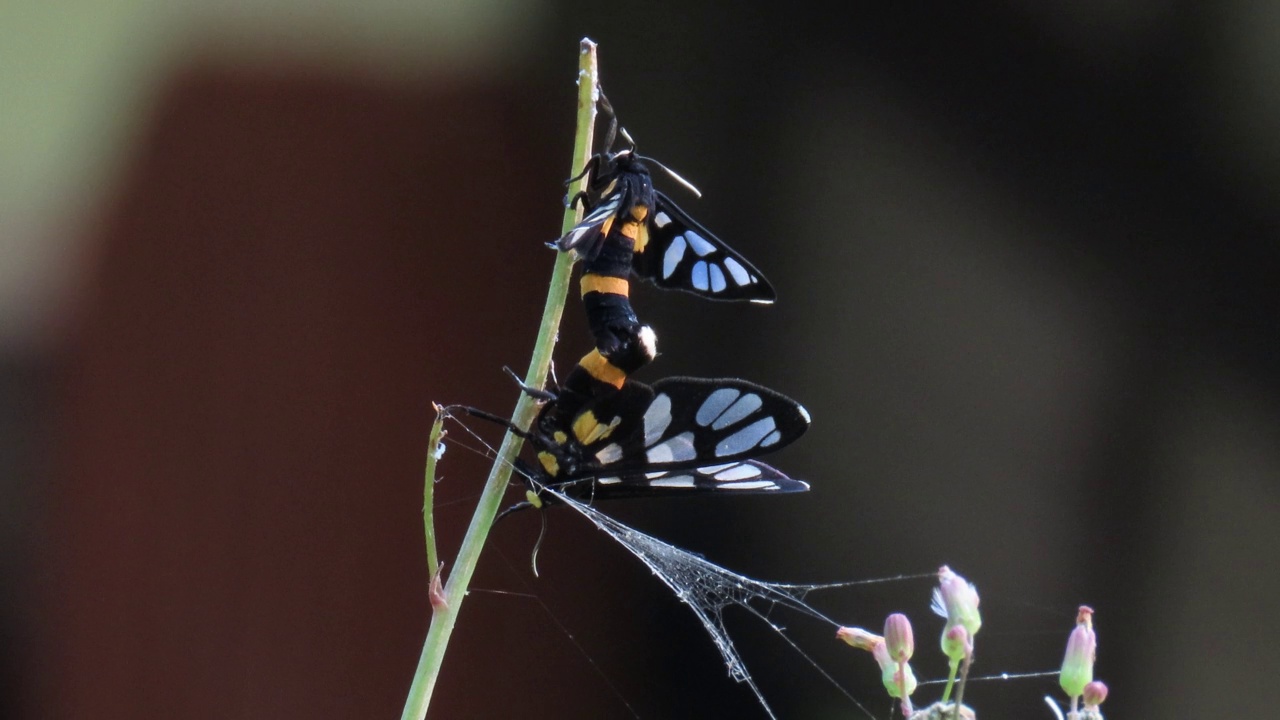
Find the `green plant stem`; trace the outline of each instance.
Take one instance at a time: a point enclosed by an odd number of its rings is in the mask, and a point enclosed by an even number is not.
[[[444,589],[446,604],[434,610],[430,627],[402,715],[402,720],[424,720],[446,649],[482,549],[509,481],[512,463],[521,449],[522,440],[508,432],[504,438]],[[568,252],[557,256],[535,347],[524,383],[532,387],[542,387],[545,382],[568,290],[573,260]],[[577,175],[590,157],[598,95],[598,67],[595,43],[585,37],[580,44],[580,56],[577,128],[570,176]],[[511,422],[524,429],[529,427],[537,411],[535,400],[522,393],[513,414]],[[568,233],[580,220],[581,212],[567,207],[561,233]]]
[[[423,508],[425,540],[428,563],[432,577],[440,570],[433,516],[433,492],[436,479],[436,465],[443,435],[443,423],[446,416],[444,409],[436,405],[437,415],[430,432],[424,482],[424,499]]]
[[[948,678],[941,701],[945,703],[949,702],[959,667],[960,660],[956,658],[949,659],[949,674]]]

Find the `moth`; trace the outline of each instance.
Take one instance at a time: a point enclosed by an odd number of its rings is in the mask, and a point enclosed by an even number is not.
[[[629,147],[616,151],[610,149],[592,156],[582,172],[569,183],[587,177],[586,189],[574,195],[569,204],[582,203],[586,214],[582,221],[554,244],[562,251],[573,251],[584,261],[584,296],[588,291],[586,278],[591,275],[625,280],[630,273],[666,289],[679,290],[715,300],[741,300],[769,304],[777,298],[773,287],[757,268],[682,210],[667,196],[655,189],[648,163],[658,166],[689,187],[693,188],[655,160],[637,154],[635,144],[623,133]],[[611,117],[605,148],[612,148],[617,127],[616,117],[602,96],[602,105]]]
[[[628,147],[613,152],[618,127],[617,119],[606,99],[601,95],[600,106],[611,118],[603,152],[593,156],[579,175],[566,183],[586,178],[586,188],[567,201],[571,206],[581,201],[587,214],[582,221],[552,245],[579,257],[583,263],[580,286],[588,324],[596,345],[578,364],[598,382],[620,388],[628,375],[653,360],[657,353],[655,332],[637,318],[630,302],[630,278],[635,275],[664,288],[679,290],[716,300],[741,300],[772,304],[777,294],[757,268],[682,211],[672,200],[655,189],[647,162],[665,170],[675,179],[685,182],[658,162],[637,154],[634,142],[622,131]]]
[[[630,379],[617,392],[581,397],[564,392],[545,402],[528,433],[514,429],[534,447],[538,464],[522,463],[519,469],[526,478],[527,501],[507,511],[554,502],[545,489],[552,488],[570,497],[585,501],[711,493],[726,494],[789,493],[808,491],[810,485],[756,459],[793,443],[808,429],[810,418],[805,408],[785,395],[744,380],[668,377],[650,386]],[[471,413],[510,426],[507,420],[471,409]]]

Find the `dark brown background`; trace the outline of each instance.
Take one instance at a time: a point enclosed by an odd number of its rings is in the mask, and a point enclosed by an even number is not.
[[[552,3],[532,52],[493,77],[381,78],[303,63],[224,64],[199,53],[177,59],[86,242],[90,261],[69,328],[53,349],[6,358],[0,439],[25,511],[1,575],[5,717],[393,717],[400,711],[428,620],[420,518],[421,470],[433,399],[506,411],[516,396],[500,366],[525,367],[548,277],[571,138],[576,40],[585,33],[600,41],[606,91],[643,149],[698,183],[706,198],[680,203],[768,273],[781,297],[775,308],[716,305],[654,291],[637,292],[636,308],[658,328],[663,355],[645,374],[742,375],[798,397],[814,414],[814,431],[776,462],[814,485],[808,497],[636,502],[607,511],[749,575],[806,583],[929,571],[946,562],[979,584],[985,613],[975,673],[1055,670],[1078,603],[1094,605],[1101,642],[1098,674],[1112,687],[1108,716],[1252,716],[1278,699],[1267,675],[1276,631],[1277,231],[1274,131],[1249,112],[1254,67],[1238,56],[1241,4],[1213,15],[1182,5],[1057,11],[981,2],[962,9],[854,9],[809,17],[784,4],[726,15],[667,2],[650,7]],[[530,513],[500,525],[476,575],[432,709],[437,717],[630,717],[669,718],[759,717],[748,691],[732,683],[692,616],[632,558],[567,512],[554,513],[537,580],[526,569],[538,522]],[[734,616],[744,656],[782,717],[859,717],[859,712],[776,639]],[[919,675],[941,676],[926,580],[813,597],[840,621],[876,628],[895,609],[916,620]],[[798,641],[878,715],[889,715],[871,662],[831,642],[830,629],[780,615]],[[455,549],[486,467],[457,445],[444,461],[438,514],[446,553]],[[1040,717],[1055,679],[972,684],[967,696],[986,717]],[[570,304],[559,360],[564,367],[588,347],[579,310]]]

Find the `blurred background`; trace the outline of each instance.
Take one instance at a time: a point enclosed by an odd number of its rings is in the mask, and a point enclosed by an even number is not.
[[[814,487],[806,496],[630,502],[603,508],[620,519],[752,577],[811,583],[933,571],[944,562],[979,585],[985,615],[973,674],[1056,670],[1079,603],[1095,607],[1108,717],[1259,717],[1275,708],[1280,478],[1280,212],[1280,9],[1262,1],[847,3],[820,11],[784,3],[734,7],[543,0],[186,2],[74,0],[0,8],[0,622],[0,718],[388,718],[400,713],[429,619],[420,513],[422,472],[432,400],[508,412],[517,395],[501,366],[526,367],[551,266],[572,139],[578,38],[599,41],[605,91],[641,147],[699,185],[702,201],[664,185],[684,208],[766,271],[780,295],[775,307],[722,305],[641,288],[634,306],[659,332],[662,356],[640,375],[743,376],[799,398],[815,417],[810,434],[770,460]],[[499,525],[478,571],[431,709],[437,718],[764,717],[747,688],[735,685],[692,615],[630,555],[568,511],[553,512],[536,579],[527,566],[539,520],[530,512]],[[774,635],[732,611],[728,621],[760,686],[782,718],[867,717]],[[920,677],[944,676],[926,579],[811,595],[811,602],[840,622],[878,629],[891,610],[913,616]],[[775,619],[878,718],[890,715],[872,660],[833,641],[830,628],[780,614]],[[442,463],[437,517],[447,558],[455,551],[488,465],[456,444]],[[1058,693],[1056,678],[971,683],[966,696],[984,718],[1050,717],[1040,697]],[[590,346],[578,305],[569,304],[558,361],[565,369]]]

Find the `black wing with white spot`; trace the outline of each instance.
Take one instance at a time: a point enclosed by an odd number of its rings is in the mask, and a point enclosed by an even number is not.
[[[649,224],[649,241],[643,252],[637,255],[633,262],[633,269],[636,274],[663,288],[681,290],[711,299],[726,300],[744,300],[767,304],[777,299],[775,291],[764,275],[741,255],[732,249],[691,218],[662,193],[656,193],[656,205]]]
[[[734,481],[755,482],[764,479],[766,469],[783,478],[775,469],[743,462],[780,449],[800,437],[808,428],[810,418],[804,408],[790,398],[744,380],[675,377],[662,380],[651,387],[630,380],[621,391],[589,404],[586,409],[600,426],[613,428],[606,433],[593,433],[589,441],[574,448],[579,458],[576,469],[562,479],[617,477],[620,482],[636,482],[639,476],[648,475],[648,486],[665,477],[668,483],[707,488]]]

